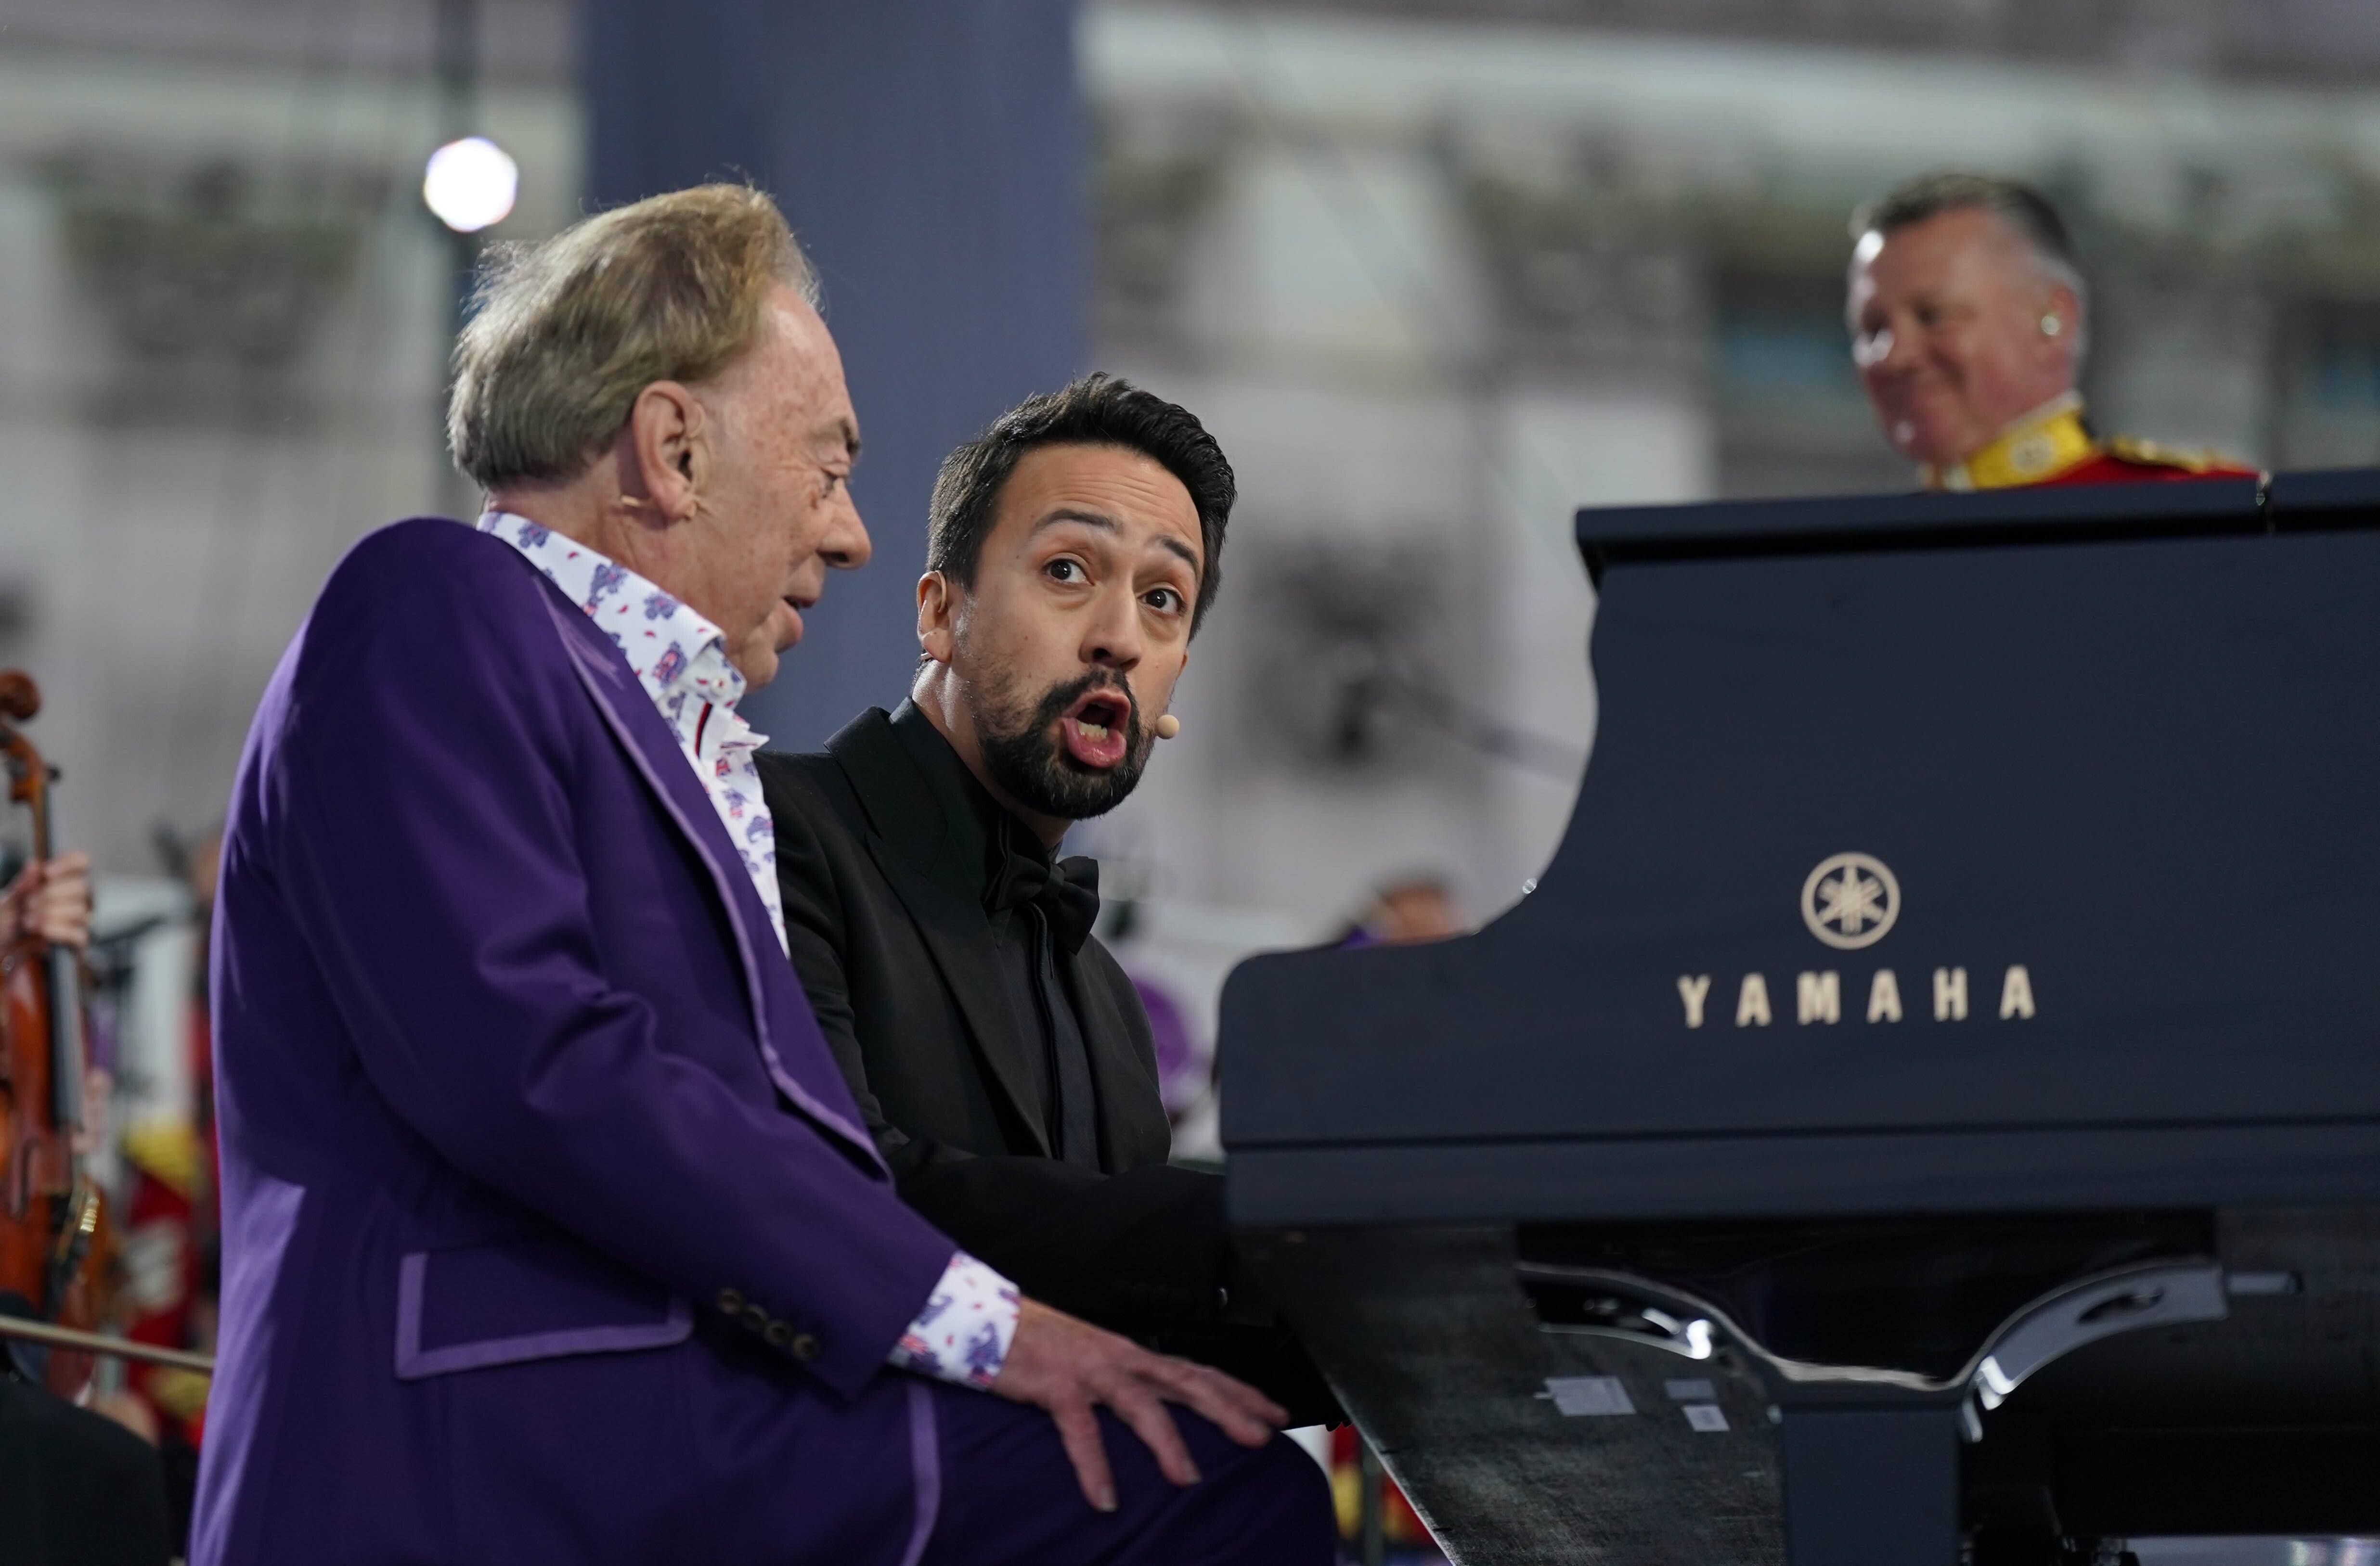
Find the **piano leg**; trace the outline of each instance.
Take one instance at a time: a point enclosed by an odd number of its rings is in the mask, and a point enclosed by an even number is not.
[[[1895,1408],[1788,1404],[1779,1428],[1788,1566],[1955,1566],[1959,1557],[1958,1510],[1959,1443],[1955,1407]]]

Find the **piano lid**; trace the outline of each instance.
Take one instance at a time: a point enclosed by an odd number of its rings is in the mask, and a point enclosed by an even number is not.
[[[2182,483],[2007,490],[1957,493],[1863,496],[1585,509],[1575,515],[1575,537],[1588,568],[1598,579],[1609,563],[1888,550],[1937,549],[2032,541],[2057,542],[2231,534],[2261,530],[2258,482],[2242,479]]]
[[[1602,586],[1592,646],[1602,705],[1597,747],[1566,835],[1534,892],[1476,936],[1434,947],[1284,954],[1245,963],[1226,986],[1221,1030],[1235,1216],[1268,1222],[2033,1208],[2203,1200],[2374,1200],[2380,1192],[2380,481],[2371,475],[2284,475],[2265,496],[2252,481],[1581,512],[1577,537]]]

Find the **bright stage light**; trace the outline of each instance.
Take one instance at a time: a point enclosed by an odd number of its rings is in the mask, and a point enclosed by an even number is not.
[[[475,135],[439,147],[428,160],[422,188],[423,199],[431,212],[452,230],[472,234],[503,220],[514,208],[518,184],[518,168],[514,159],[492,141]]]

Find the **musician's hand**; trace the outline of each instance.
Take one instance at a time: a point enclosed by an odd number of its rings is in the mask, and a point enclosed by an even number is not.
[[[89,855],[77,851],[40,864],[29,865],[0,896],[7,904],[15,934],[32,933],[50,942],[83,949],[89,943],[92,906]]]
[[[1149,1447],[1165,1476],[1180,1487],[1196,1483],[1199,1475],[1165,1403],[1176,1402],[1205,1416],[1244,1447],[1262,1446],[1287,1414],[1255,1390],[1212,1368],[1144,1350],[1130,1341],[1026,1298],[994,1393],[1050,1411],[1087,1500],[1103,1512],[1116,1509],[1115,1487],[1094,1410],[1104,1403]]]
[[[112,1112],[113,1074],[93,1065],[87,1070],[85,1080],[82,1125],[74,1137],[75,1151],[87,1159],[95,1156],[100,1149],[109,1145],[109,1123]]]

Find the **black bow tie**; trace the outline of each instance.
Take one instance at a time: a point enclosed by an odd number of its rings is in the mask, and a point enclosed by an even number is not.
[[[1011,847],[1002,856],[986,895],[987,905],[996,911],[1012,910],[1031,903],[1039,908],[1054,940],[1069,953],[1077,953],[1094,928],[1099,908],[1098,860],[1079,855],[1052,864],[1037,855]]]

